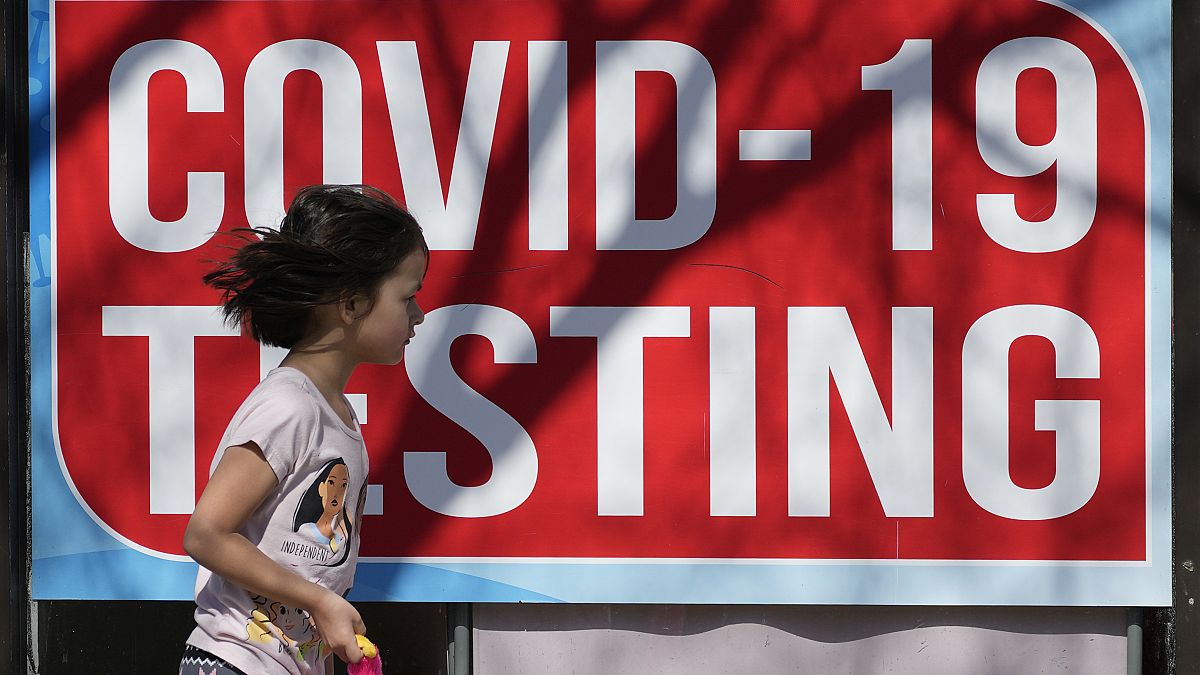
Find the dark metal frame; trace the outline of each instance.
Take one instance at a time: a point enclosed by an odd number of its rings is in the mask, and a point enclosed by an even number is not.
[[[1173,538],[1174,606],[1154,613],[1148,659],[1156,669],[1147,672],[1188,673],[1200,671],[1200,614],[1195,603],[1200,591],[1200,577],[1196,571],[1196,561],[1200,559],[1200,500],[1195,483],[1200,482],[1200,420],[1194,409],[1200,402],[1200,293],[1200,174],[1200,56],[1194,48],[1194,39],[1200,35],[1200,5],[1184,0],[1174,0],[1172,10],[1172,155],[1173,383]]]
[[[4,357],[0,380],[4,383],[2,397],[5,414],[0,424],[3,433],[7,460],[0,469],[0,491],[0,525],[4,530],[4,555],[0,557],[0,575],[7,583],[7,600],[0,611],[0,662],[7,672],[19,673],[28,671],[30,653],[28,572],[29,539],[28,522],[28,391],[25,256],[28,227],[28,151],[27,134],[28,114],[27,39],[28,9],[26,0],[11,0],[0,7],[4,69],[3,136],[0,165],[0,202],[3,206],[4,241],[2,270],[5,278],[3,346]]]

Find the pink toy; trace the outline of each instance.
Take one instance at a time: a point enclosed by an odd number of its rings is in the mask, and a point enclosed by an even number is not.
[[[377,647],[364,636],[358,634],[356,637],[358,645],[363,652],[364,658],[356,664],[348,664],[347,669],[348,675],[382,675],[382,663],[381,656]]]

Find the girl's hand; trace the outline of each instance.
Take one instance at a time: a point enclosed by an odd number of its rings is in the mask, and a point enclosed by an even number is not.
[[[366,635],[366,628],[357,610],[347,601],[337,594],[327,591],[311,609],[313,619],[323,642],[341,659],[347,663],[358,663],[364,656],[357,642],[356,634]]]

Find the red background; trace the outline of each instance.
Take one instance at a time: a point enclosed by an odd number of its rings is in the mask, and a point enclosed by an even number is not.
[[[101,336],[102,305],[216,305],[216,295],[198,281],[211,259],[222,256],[218,239],[190,252],[165,254],[139,250],[118,236],[107,209],[107,87],[112,65],[126,49],[147,39],[172,38],[196,42],[216,58],[224,79],[224,113],[186,113],[182,76],[167,71],[152,78],[150,93],[150,196],[153,213],[165,221],[183,215],[186,171],[225,172],[225,229],[243,226],[243,81],[249,60],[269,44],[296,37],[329,41],[354,57],[363,85],[364,180],[404,198],[374,41],[417,41],[443,187],[448,185],[473,40],[511,40],[475,251],[435,251],[420,302],[428,310],[455,303],[489,303],[518,313],[538,338],[537,364],[494,365],[488,341],[472,336],[457,342],[452,355],[461,377],[528,428],[539,452],[539,480],[529,500],[511,512],[484,520],[442,517],[417,504],[404,487],[402,452],[445,449],[454,481],[479,485],[490,475],[489,457],[478,441],[424,403],[410,388],[403,367],[362,367],[347,390],[368,394],[372,482],[385,484],[385,515],[366,518],[363,554],[379,556],[506,556],[1055,559],[1141,560],[1145,558],[1145,128],[1134,80],[1113,48],[1081,19],[1043,3],[955,1],[557,2],[59,2],[56,6],[57,405],[60,447],[71,477],[89,506],[120,534],[155,550],[179,554],[186,516],[149,515],[147,339]],[[790,519],[786,514],[786,307],[846,306],[886,408],[890,410],[890,311],[892,306],[933,306],[935,343],[935,517],[886,518],[835,390],[832,410],[831,517]],[[669,39],[695,47],[711,62],[717,82],[718,206],[712,228],[698,243],[676,251],[595,252],[595,41]],[[1068,39],[1091,58],[1099,83],[1099,198],[1094,226],[1080,243],[1056,253],[1023,255],[989,240],[975,216],[976,193],[1013,192],[1024,217],[1048,217],[1054,201],[1054,170],[1028,180],[1003,177],[987,168],[977,150],[974,128],[975,76],[983,56],[1005,40],[1034,34]],[[1013,480],[1022,487],[1044,487],[1054,476],[1053,432],[1033,432],[1033,400],[1041,398],[1100,399],[1102,416],[1101,479],[1091,502],[1070,516],[1040,523],[995,517],[972,502],[961,475],[961,346],[970,324],[995,307],[1029,303],[1059,306],[1082,316],[1099,336],[1101,379],[1056,381],[1048,342],[1026,337],[1012,347],[1010,423]],[[691,338],[647,340],[645,352],[645,516],[596,516],[595,340],[548,337],[550,305],[691,306]],[[757,307],[758,516],[708,516],[708,306]],[[890,95],[861,89],[861,67],[890,60],[906,37],[933,39],[934,133],[933,251],[891,251]],[[570,136],[570,250],[527,251],[526,47],[528,40],[568,40]],[[196,347],[197,492],[202,489],[221,431],[258,376],[258,349],[248,339],[199,338]],[[638,215],[663,218],[674,209],[674,83],[665,75],[638,75]],[[285,184],[288,198],[300,186],[321,181],[319,79],[299,71],[285,85]],[[811,162],[738,162],[738,129],[812,129]],[[1044,144],[1054,133],[1054,82],[1046,72],[1030,71],[1018,81],[1018,120],[1023,141]]]

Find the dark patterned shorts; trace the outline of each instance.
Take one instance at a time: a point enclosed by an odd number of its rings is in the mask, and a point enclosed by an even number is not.
[[[246,675],[242,671],[232,666],[223,660],[205,651],[187,644],[179,667],[179,675]]]

